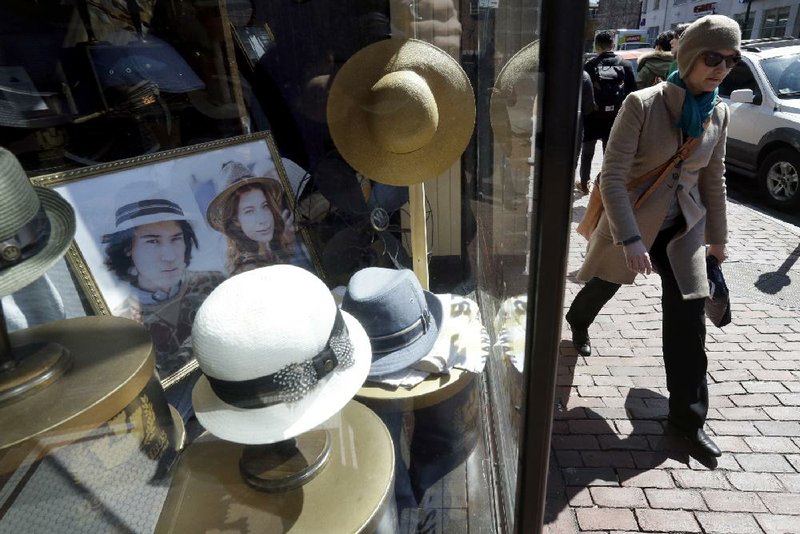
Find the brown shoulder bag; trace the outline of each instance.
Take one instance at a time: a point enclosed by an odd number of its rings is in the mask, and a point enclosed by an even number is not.
[[[637,200],[634,205],[634,209],[641,206],[663,182],[677,165],[688,158],[700,142],[701,137],[693,137],[686,140],[672,157],[663,164],[630,181],[625,185],[628,191],[638,188],[657,175],[657,178]],[[595,179],[584,215],[575,230],[588,241],[596,228],[604,209],[600,188],[600,172]]]

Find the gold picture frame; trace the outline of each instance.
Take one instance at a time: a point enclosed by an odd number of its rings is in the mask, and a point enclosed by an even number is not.
[[[289,263],[307,268],[326,281],[320,259],[306,228],[294,229],[297,201],[307,176],[303,169],[280,155],[270,132],[259,132],[68,171],[33,177],[33,185],[54,189],[72,205],[76,213],[76,235],[66,255],[67,261],[90,308],[96,314],[125,316],[142,322],[151,332],[157,352],[157,364],[164,388],[175,384],[198,367],[191,354],[189,335],[194,314],[205,296],[224,279],[240,271],[273,263]],[[230,180],[231,161],[239,174],[271,178],[280,183],[281,205],[270,205],[272,231],[270,240],[255,252],[241,251],[233,237],[211,228],[206,216],[208,206]],[[158,237],[156,230],[140,236],[140,228],[150,228],[160,223],[173,233]],[[157,257],[145,255],[143,242],[167,251]],[[173,316],[165,331],[164,322],[151,317]],[[171,239],[177,244],[170,253],[165,244]],[[265,252],[278,242],[285,249]],[[172,347],[180,353],[174,362]],[[270,186],[276,199],[278,186]],[[247,228],[241,224],[242,234],[247,234]],[[178,307],[164,313],[167,306]],[[170,290],[166,285],[177,280]]]
[[[250,70],[253,70],[258,62],[275,44],[275,37],[269,26],[265,23],[261,25],[235,25],[231,22],[231,29],[237,46],[247,61]]]

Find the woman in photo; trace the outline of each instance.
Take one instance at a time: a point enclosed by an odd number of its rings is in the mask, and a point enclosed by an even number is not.
[[[297,238],[294,228],[294,220],[290,211],[283,206],[283,190],[278,178],[269,176],[256,176],[243,164],[231,161],[222,166],[222,182],[226,185],[210,203],[207,212],[207,218],[210,225],[227,237],[226,269],[231,276],[256,268],[277,264],[293,264],[313,271],[306,252]]]

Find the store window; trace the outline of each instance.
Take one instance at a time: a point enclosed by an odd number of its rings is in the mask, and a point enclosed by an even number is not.
[[[751,38],[755,17],[755,13],[751,12],[749,16],[745,13],[738,13],[733,16],[734,20],[738,23],[741,29],[742,33],[742,39],[749,39]]]
[[[780,37],[786,35],[786,28],[790,11],[790,7],[781,7],[779,8],[765,10],[763,14],[760,37]]]
[[[572,145],[562,146],[555,158],[564,188],[542,198],[544,155],[536,139],[575,139],[580,43],[575,42],[574,72],[557,85],[561,104],[546,107],[541,62],[543,1],[380,0],[328,2],[294,0],[9,0],[0,9],[0,196],[3,208],[20,206],[13,231],[25,244],[3,242],[0,270],[3,324],[0,345],[0,531],[133,532],[266,531],[351,532],[509,532],[533,501],[543,509],[545,472],[526,473],[522,438],[547,443],[553,407],[547,388],[527,388],[557,356],[558,325],[541,330],[553,349],[530,355],[529,324],[553,319],[553,313],[527,318],[528,301],[559,307],[564,291],[563,271],[537,276],[566,257],[571,179]],[[570,19],[551,27],[550,39],[583,35],[583,10],[572,6]],[[549,49],[551,83],[561,75],[563,44]],[[548,134],[541,117],[549,109],[565,115],[550,117],[562,135]],[[550,15],[565,12],[557,1],[547,0]],[[562,231],[562,241],[532,246]],[[556,204],[564,209],[543,217]]]

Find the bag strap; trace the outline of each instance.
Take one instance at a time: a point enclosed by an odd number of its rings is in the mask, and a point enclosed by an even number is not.
[[[644,184],[654,176],[659,176],[636,201],[634,208],[640,207],[655,191],[664,181],[672,170],[680,163],[688,159],[700,143],[703,137],[690,137],[682,144],[674,155],[666,162],[660,166],[631,181],[627,185],[627,189],[630,191]],[[703,132],[708,127],[711,117],[706,120],[703,126]]]

